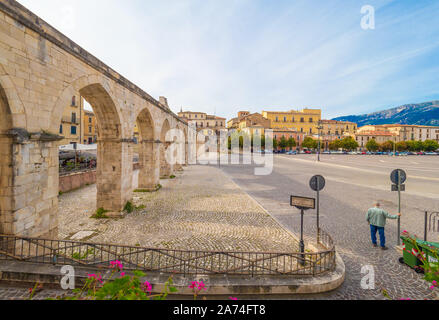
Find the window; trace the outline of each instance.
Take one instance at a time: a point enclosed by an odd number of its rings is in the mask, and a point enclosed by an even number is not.
[[[309,132],[312,133],[312,128],[310,128]]]
[[[63,132],[63,128],[62,123],[60,126],[59,133],[62,134]]]
[[[93,132],[92,131],[92,126],[87,127],[89,128],[89,133]]]
[[[92,118],[90,116],[88,119],[89,124],[90,123],[92,123]]]
[[[71,106],[76,106],[76,96],[73,96],[72,99]]]
[[[313,123],[313,118],[309,118],[309,122],[312,123]]]
[[[75,126],[71,126],[71,133],[72,135],[76,135],[77,129],[77,127]]]
[[[74,111],[72,114],[71,121],[72,123],[76,123],[76,114]]]
[[[304,123],[304,118],[302,117],[300,121],[302,123]]]
[[[197,118],[197,115],[195,115],[195,118]]]
[[[279,120],[277,116],[275,121],[278,122]]]
[[[284,117],[284,122],[287,122],[287,117]]]

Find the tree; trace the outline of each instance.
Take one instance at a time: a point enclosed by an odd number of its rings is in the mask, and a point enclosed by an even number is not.
[[[318,146],[318,142],[312,138],[310,137],[306,137],[302,143],[302,148],[312,149],[316,149]]]
[[[423,143],[423,150],[428,152],[432,152],[438,150],[439,148],[439,143],[433,140],[425,140]]]
[[[407,150],[412,152],[415,151],[416,151],[415,148],[415,141],[411,140],[406,142],[407,148]]]
[[[278,147],[278,142],[276,138],[274,138],[273,141],[273,148],[275,151]]]
[[[386,152],[393,151],[394,147],[394,142],[390,140],[389,140],[385,142],[380,145],[380,150]]]
[[[380,147],[380,146],[376,141],[375,139],[372,139],[368,141],[366,145],[366,149],[371,152],[376,152]]]
[[[292,137],[290,137],[287,142],[287,145],[290,149],[291,151],[292,149],[293,148],[297,146],[296,140]]]
[[[351,137],[346,137],[341,141],[341,145],[343,149],[350,151],[357,149],[359,146],[357,142]]]
[[[408,150],[408,146],[406,142],[405,141],[401,141],[396,144],[396,150],[399,152],[406,151]]]
[[[424,149],[424,145],[422,141],[415,141],[414,144],[414,151],[418,151],[418,152],[423,150]]]
[[[282,136],[279,143],[279,147],[283,150],[286,149],[286,148],[288,144],[287,139],[283,136]]]
[[[335,151],[335,150],[339,150],[342,146],[341,145],[341,140],[337,139],[338,140],[335,140],[329,143],[329,149]]]

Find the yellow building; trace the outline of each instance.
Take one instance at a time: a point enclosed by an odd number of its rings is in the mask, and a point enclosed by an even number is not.
[[[218,135],[220,134],[220,130],[225,129],[226,123],[226,119],[224,118],[211,115],[201,112],[193,112],[189,111],[183,112],[182,110],[178,113],[178,117],[185,121],[194,123],[198,132],[202,132],[205,135],[209,135],[214,133]]]
[[[320,134],[324,136],[326,135],[329,136],[333,136],[353,135],[356,133],[357,129],[357,124],[352,122],[341,121],[331,120],[321,120],[320,124],[321,124],[322,129]]]
[[[83,126],[81,131],[83,136],[82,139],[82,144],[95,144],[97,141],[97,123],[96,118],[93,112],[92,111],[84,110],[83,125]]]
[[[74,143],[81,144],[81,120],[83,113],[83,104],[80,95],[72,97],[70,105],[66,106],[63,113],[60,126],[59,134],[65,138],[61,141],[61,145],[73,144]]]
[[[96,143],[97,135],[97,125],[96,118],[93,112],[84,109],[84,100],[79,94],[72,97],[70,105],[66,106],[63,113],[59,130],[59,134],[65,138],[59,143],[62,145],[66,145],[75,143],[80,144],[89,144]]]
[[[301,133],[310,134],[317,134],[318,129],[317,129],[319,121],[321,120],[321,109],[308,109],[306,108],[300,111],[295,111],[293,110],[284,112],[276,111],[262,111],[262,116],[267,119],[271,121],[271,128],[276,129],[292,129],[296,130]]]

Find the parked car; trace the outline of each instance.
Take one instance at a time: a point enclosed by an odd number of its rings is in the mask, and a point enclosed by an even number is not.
[[[425,153],[423,152],[418,152],[415,154],[420,155],[425,155]]]
[[[426,152],[425,155],[438,155],[438,153],[434,152]]]

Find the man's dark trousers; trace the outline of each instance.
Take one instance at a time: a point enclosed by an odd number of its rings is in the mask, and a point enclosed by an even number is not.
[[[385,247],[386,241],[385,235],[385,231],[384,227],[380,227],[372,225],[370,225],[371,233],[372,243],[376,245],[377,243],[377,239],[376,235],[377,231],[379,232],[380,240],[381,247]]]

